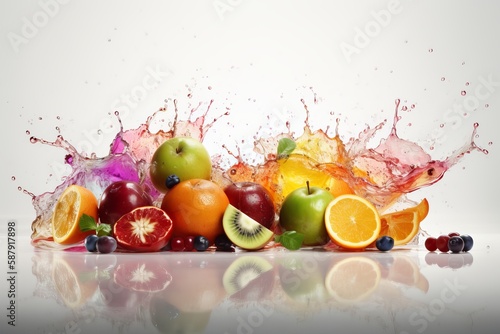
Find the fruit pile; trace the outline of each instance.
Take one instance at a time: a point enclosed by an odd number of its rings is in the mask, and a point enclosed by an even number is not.
[[[467,252],[471,250],[473,246],[473,239],[470,235],[462,234],[456,232],[452,232],[446,235],[441,235],[436,238],[434,237],[430,237],[426,238],[425,243],[425,247],[428,251],[433,252],[437,250],[443,253],[451,252],[454,253]]]
[[[425,198],[420,204],[404,210],[382,215],[372,203],[357,194],[342,180],[328,180],[329,187],[310,185],[319,178],[312,169],[296,170],[293,177],[288,174],[284,199],[279,204],[268,189],[261,184],[251,181],[236,182],[223,186],[211,180],[212,162],[210,156],[202,143],[192,138],[184,137],[174,137],[164,142],[155,152],[150,162],[150,178],[156,190],[162,193],[161,203],[155,203],[146,189],[139,183],[127,180],[117,181],[109,185],[98,200],[90,190],[77,185],[71,185],[63,192],[55,206],[52,218],[52,235],[55,242],[61,244],[72,244],[84,241],[86,249],[92,252],[109,253],[118,249],[131,252],[154,252],[162,250],[179,251],[204,251],[212,247],[218,251],[234,252],[236,247],[247,250],[258,250],[275,244],[294,251],[302,247],[323,246],[331,242],[342,249],[357,250],[376,248],[381,251],[390,251],[394,246],[408,244],[419,231],[419,224],[426,217],[429,207]],[[298,166],[300,159],[291,157],[290,142],[280,143],[277,155],[281,161],[291,161],[290,166]],[[450,250],[458,246],[450,244]],[[280,147],[285,147],[286,151],[280,151]]]

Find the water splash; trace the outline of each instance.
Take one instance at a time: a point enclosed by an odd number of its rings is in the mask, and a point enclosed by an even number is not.
[[[255,137],[254,151],[263,157],[262,162],[250,163],[243,160],[239,147],[236,154],[223,146],[228,156],[237,160],[230,168],[222,167],[223,154],[214,155],[212,180],[222,186],[238,181],[252,181],[261,183],[270,191],[277,205],[278,211],[287,191],[287,181],[291,179],[295,182],[310,179],[327,187],[334,186],[341,182],[346,183],[353,192],[368,199],[382,212],[406,194],[439,181],[445,173],[465,155],[474,151],[489,153],[474,142],[479,124],[474,125],[470,142],[466,143],[443,160],[435,160],[418,144],[398,136],[397,125],[400,120],[400,100],[395,100],[395,109],[390,132],[375,148],[369,148],[369,142],[387,125],[387,119],[372,127],[368,126],[355,137],[342,141],[339,132],[340,117],[336,119],[334,135],[328,136],[329,124],[322,129],[313,131],[309,123],[310,111],[305,99],[301,99],[305,114],[303,133],[297,136],[291,131],[290,122],[285,125],[288,131],[269,137]],[[207,115],[212,107],[213,99],[207,103],[200,103],[190,110],[188,119],[180,119],[176,100],[167,100],[167,105],[147,117],[146,121],[135,129],[124,130],[119,113],[115,114],[120,129],[111,143],[108,155],[101,157],[83,155],[59,133],[55,141],[49,141],[32,136],[29,141],[60,148],[65,151],[65,163],[71,167],[71,172],[54,191],[36,195],[24,190],[31,198],[37,216],[32,225],[32,241],[35,246],[55,247],[51,241],[50,220],[54,204],[66,187],[74,183],[91,189],[98,198],[109,184],[118,180],[130,180],[138,182],[151,194],[156,204],[160,204],[162,195],[155,189],[149,177],[149,162],[157,147],[170,138],[178,136],[187,136],[195,138],[203,142],[207,133],[221,117],[228,115],[229,111],[207,122]],[[276,151],[279,140],[285,137],[292,139],[297,143],[297,147],[289,157],[283,158],[277,156]],[[173,114],[173,120],[167,124],[167,129],[161,129],[156,132],[150,131],[156,119]],[[207,106],[200,116],[194,117],[203,106]],[[169,102],[174,106],[172,111],[167,107]],[[314,95],[314,104],[318,104],[318,97]]]

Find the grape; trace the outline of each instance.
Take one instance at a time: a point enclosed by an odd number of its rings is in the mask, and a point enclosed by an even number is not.
[[[462,238],[464,242],[464,246],[463,251],[466,252],[470,251],[472,249],[473,245],[473,240],[471,236],[467,235],[461,235],[460,237]]]
[[[394,245],[394,240],[392,237],[388,236],[382,236],[376,240],[376,248],[381,251],[388,251],[392,249]]]
[[[437,239],[433,237],[428,237],[425,241],[425,247],[428,251],[432,252],[436,251],[437,247]]]
[[[438,249],[442,252],[448,252],[449,250],[448,246],[448,242],[450,238],[448,235],[441,235],[437,238],[436,242],[437,248]]]
[[[187,251],[192,251],[194,248],[194,237],[192,236],[188,236],[184,238],[184,250]]]
[[[457,236],[454,236],[450,238],[448,242],[448,247],[450,251],[454,253],[458,253],[462,251],[464,247],[464,241],[461,237]]]
[[[86,250],[90,252],[97,252],[96,243],[99,237],[97,235],[93,234],[92,234],[90,235],[89,235],[85,238],[84,243]]]
[[[168,176],[165,182],[166,187],[169,189],[173,188],[174,186],[180,182],[180,178],[177,175],[173,174]]]
[[[174,251],[183,251],[185,247],[184,240],[184,238],[180,237],[173,237],[170,242],[171,244],[171,250]]]
[[[113,237],[109,236],[102,236],[100,237],[99,237],[96,243],[96,247],[98,252],[103,253],[111,253],[115,251],[117,247],[117,243],[115,239]]]
[[[208,249],[209,245],[209,241],[206,237],[202,236],[196,236],[194,239],[193,243],[194,247],[197,251],[204,251]]]

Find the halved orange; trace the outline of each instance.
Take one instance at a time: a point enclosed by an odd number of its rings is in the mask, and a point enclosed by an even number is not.
[[[394,238],[394,245],[403,245],[412,241],[414,237],[418,234],[420,222],[427,216],[429,209],[428,201],[424,198],[418,205],[399,211],[382,215],[381,218],[381,230],[379,236],[385,235]]]
[[[381,276],[381,272],[379,267],[375,261],[367,257],[361,256],[355,256],[346,258],[334,264],[325,277],[325,285],[329,293],[336,301],[343,302],[357,302],[366,298],[375,290],[380,282]]]
[[[380,217],[374,205],[358,195],[348,194],[336,197],[327,207],[325,213],[325,221],[326,229],[332,241],[336,244],[344,248],[351,249],[362,249],[367,247],[379,236],[381,227]]]
[[[79,229],[79,221],[83,214],[89,215],[97,221],[98,215],[98,201],[94,194],[88,189],[84,187],[76,185],[71,185],[63,191],[56,204],[51,221],[53,240],[57,243],[62,244],[73,244],[84,240],[86,236],[96,232],[92,231],[83,232]]]

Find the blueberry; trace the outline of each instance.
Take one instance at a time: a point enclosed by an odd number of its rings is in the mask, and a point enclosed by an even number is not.
[[[115,251],[117,247],[117,243],[115,239],[113,237],[109,236],[102,236],[98,238],[96,245],[97,251],[104,254],[105,253],[111,253]]]
[[[194,239],[193,243],[194,249],[196,249],[198,251],[203,251],[207,250],[210,244],[208,239],[206,237],[202,236],[196,236]]]
[[[473,239],[471,236],[467,235],[462,235],[460,236],[464,242],[463,252],[467,252],[472,249],[473,245]]]
[[[450,238],[448,242],[448,246],[449,250],[453,253],[457,253],[461,252],[464,248],[464,241],[461,237],[457,236],[454,236]]]
[[[394,244],[394,240],[392,237],[388,236],[382,236],[376,240],[376,248],[381,251],[389,251],[393,248]]]
[[[84,243],[86,250],[90,252],[97,252],[96,244],[99,237],[97,235],[93,234],[92,234],[90,235],[89,235],[85,238]]]
[[[180,179],[177,175],[173,174],[167,177],[165,184],[168,189],[170,189],[172,188],[180,182]]]

